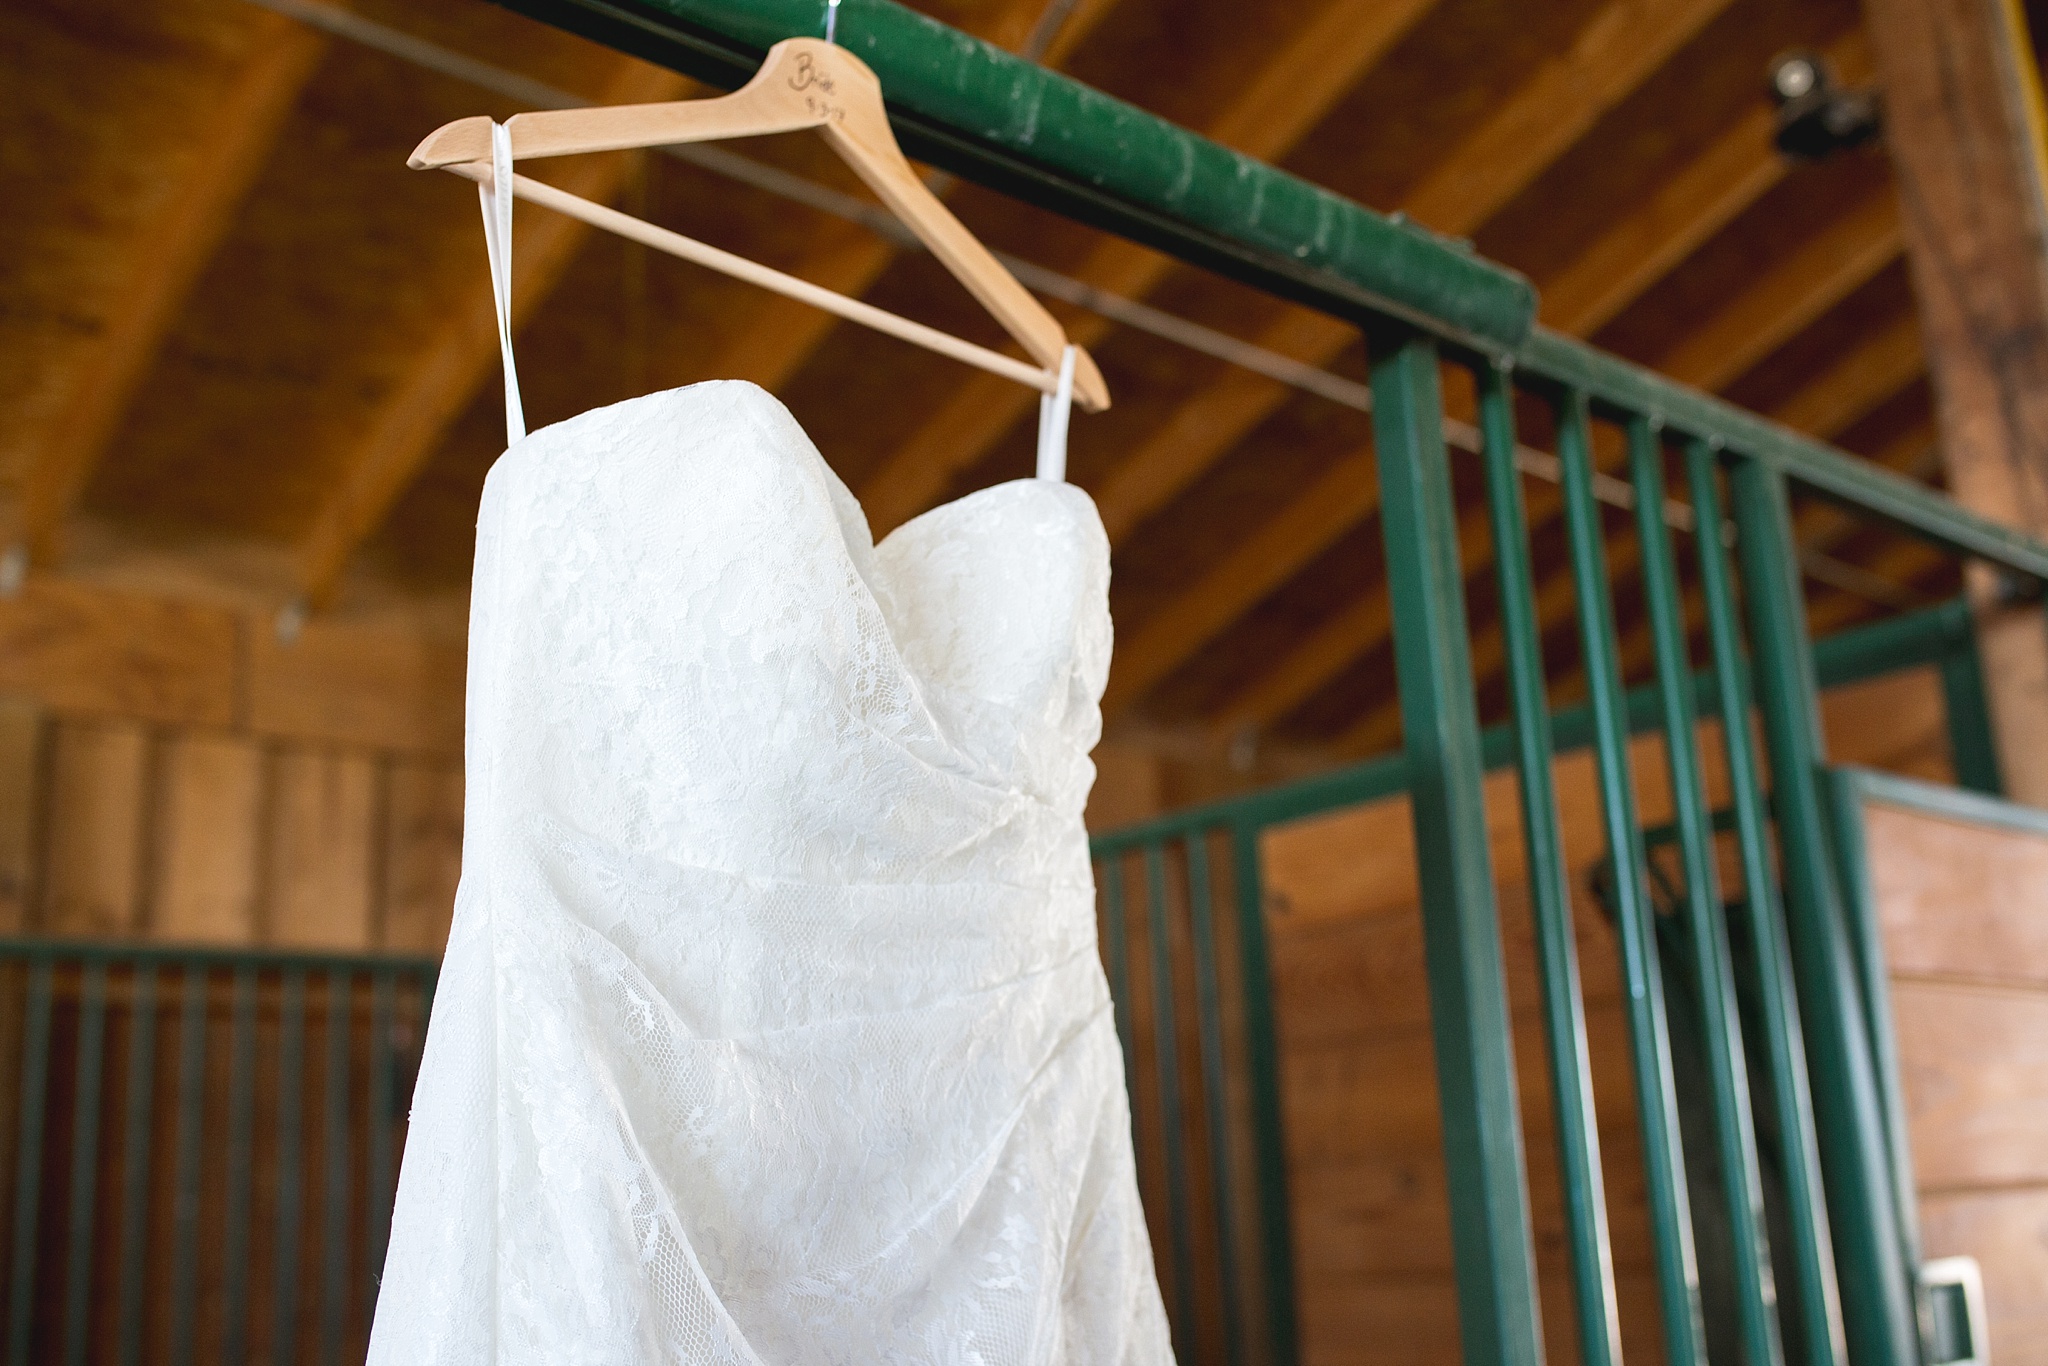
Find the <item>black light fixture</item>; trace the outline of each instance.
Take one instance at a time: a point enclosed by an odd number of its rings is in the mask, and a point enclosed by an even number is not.
[[[1841,89],[1829,64],[1816,52],[1795,49],[1777,56],[1769,65],[1769,86],[1776,109],[1775,144],[1786,155],[1806,160],[1820,160],[1837,151],[1869,142],[1881,131],[1879,99],[1875,91]]]

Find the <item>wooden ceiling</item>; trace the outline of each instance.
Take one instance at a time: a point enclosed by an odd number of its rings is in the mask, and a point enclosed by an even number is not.
[[[404,156],[426,131],[458,115],[516,113],[519,101],[236,0],[21,0],[0,10],[0,487],[12,541],[32,548],[37,571],[333,612],[398,611],[447,629],[462,618],[479,488],[503,440],[495,339],[474,194],[463,181],[405,171]],[[1051,38],[1044,58],[1092,84],[1379,208],[1464,238],[1537,282],[1544,320],[1916,477],[1938,482],[1931,409],[1890,175],[1881,146],[1798,164],[1773,152],[1765,64],[1783,48],[1821,48],[1853,85],[1874,79],[1853,0],[923,0],[934,16],[1012,48]],[[1102,363],[1117,404],[1074,423],[1072,477],[1097,497],[1113,542],[1118,653],[1106,704],[1112,733],[1185,749],[1252,748],[1285,769],[1371,754],[1399,742],[1368,417],[1150,335],[1056,306]],[[527,207],[516,231],[520,371],[532,426],[652,389],[712,378],[750,378],[780,394],[863,501],[878,535],[946,497],[1030,471],[1034,395]],[[658,154],[616,154],[541,165],[535,174],[809,278],[995,345],[1000,336],[940,267],[854,224]],[[949,201],[989,243],[1099,287],[1356,380],[1366,364],[1354,330],[972,186],[955,184]],[[360,17],[594,102],[704,94],[684,80],[475,0],[352,0]],[[1799,509],[1819,633],[1953,592],[1955,571],[1926,549],[1816,505]],[[1456,453],[1483,710],[1505,711],[1476,460]],[[1555,488],[1527,488],[1558,698],[1579,686]],[[1640,677],[1650,664],[1626,516],[1609,510],[1626,666]],[[845,193],[859,187],[815,140],[791,137],[736,150]],[[1547,442],[1546,415],[1529,409],[1524,439]]]

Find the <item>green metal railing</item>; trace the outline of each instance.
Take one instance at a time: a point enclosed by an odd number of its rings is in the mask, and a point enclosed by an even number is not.
[[[405,1114],[437,971],[432,961],[233,952],[7,940],[0,941],[0,1139],[7,1152],[0,1355],[6,1366],[61,1363],[332,1363],[361,1360],[384,1254]]]

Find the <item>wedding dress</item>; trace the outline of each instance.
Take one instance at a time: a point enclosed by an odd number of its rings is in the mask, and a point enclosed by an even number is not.
[[[1097,947],[1091,871],[1082,820],[1110,652],[1106,536],[1086,494],[1044,479],[990,487],[923,515],[874,546],[860,508],[783,406],[752,384],[713,381],[598,409],[516,441],[490,472],[480,509],[470,637],[465,832],[460,893],[417,1086],[371,1345],[372,1363],[664,1363],[1170,1366],[1172,1357],[1137,1191],[1121,1057]]]

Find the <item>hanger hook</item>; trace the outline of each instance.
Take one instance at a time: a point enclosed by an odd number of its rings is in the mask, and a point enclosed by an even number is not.
[[[827,0],[824,28],[824,41],[829,44],[836,45],[836,23],[840,0]]]

